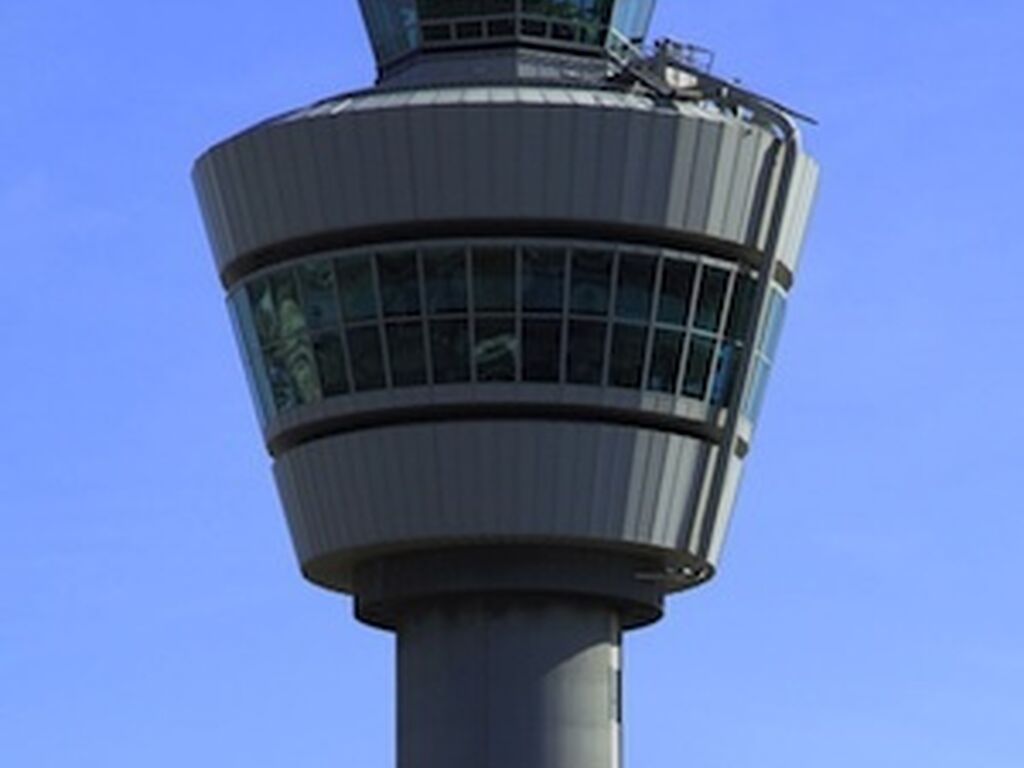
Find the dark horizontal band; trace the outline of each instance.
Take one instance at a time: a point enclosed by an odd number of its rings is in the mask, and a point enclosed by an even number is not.
[[[323,232],[287,240],[243,254],[227,263],[220,275],[223,284],[229,289],[249,275],[264,268],[302,258],[315,253],[338,249],[408,241],[453,238],[550,238],[606,241],[693,251],[730,261],[744,263],[756,269],[762,261],[762,254],[758,249],[731,241],[698,233],[663,228],[611,222],[583,221],[551,219],[459,219],[454,220],[410,221]]]
[[[606,406],[557,403],[541,403],[495,402],[481,403],[431,404],[419,406],[388,408],[330,417],[283,430],[268,441],[268,450],[275,456],[307,443],[337,435],[378,428],[415,424],[462,421],[526,420],[543,421],[567,421],[610,424],[670,433],[720,444],[724,436],[722,430],[704,421],[656,412]]]

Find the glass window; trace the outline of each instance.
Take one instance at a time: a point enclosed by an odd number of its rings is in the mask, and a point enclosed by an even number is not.
[[[514,322],[511,318],[490,318],[477,320],[474,356],[478,381],[514,381],[516,372],[516,340]]]
[[[511,248],[474,248],[473,253],[473,286],[476,311],[513,310],[515,305],[515,251]]]
[[[360,0],[360,5],[378,63],[384,62],[395,58],[418,46],[417,25],[417,0]]]
[[[229,298],[228,306],[236,341],[242,354],[244,367],[261,426],[266,426],[269,415],[273,413],[274,403],[265,368],[264,359],[252,318],[251,308],[247,291],[235,291]]]
[[[558,249],[542,249],[527,247],[522,252],[523,288],[523,308],[527,311],[561,311],[563,300],[563,288],[565,261],[565,251]]]
[[[620,258],[616,302],[616,315],[621,318],[641,320],[645,321],[649,320],[656,261],[653,257],[636,254],[622,254]]]
[[[253,323],[256,331],[260,346],[264,347],[277,341],[279,337],[277,314],[270,279],[255,280],[246,287],[252,312]]]
[[[430,324],[431,352],[433,371],[433,382],[439,384],[470,381],[468,323],[464,320],[431,320]]]
[[[329,261],[323,261],[299,266],[297,270],[302,294],[302,305],[307,326],[312,330],[317,330],[338,327],[339,317],[334,271]]]
[[[315,402],[322,397],[311,341],[306,334],[301,334],[284,340],[268,349],[266,354],[271,371],[271,383],[278,409],[285,410],[294,406]]]
[[[635,43],[641,43],[646,35],[654,8],[655,0],[618,0],[615,6],[615,12],[612,22],[613,27],[624,36]]]
[[[763,402],[770,371],[770,366],[764,359],[759,357],[756,362],[755,369],[750,391],[748,395],[745,409],[747,417],[752,421],[758,421]]]
[[[763,334],[764,338],[761,351],[769,361],[774,360],[776,354],[785,316],[786,302],[784,297],[776,290],[772,290],[769,300],[769,305]]]
[[[313,339],[313,346],[317,369],[319,373],[321,388],[325,397],[348,393],[348,379],[345,364],[345,358],[340,335],[335,331],[326,331],[315,335]]]
[[[569,327],[567,379],[573,384],[602,384],[604,354],[606,331],[606,323],[602,322],[580,321],[572,320]]]
[[[534,320],[528,319],[523,321],[523,379],[527,381],[544,382],[558,382],[560,377],[561,322],[556,320]]]
[[[615,324],[613,332],[609,379],[612,386],[634,388],[641,387],[647,331],[646,327],[620,324]]]
[[[690,262],[666,258],[663,265],[662,278],[657,318],[659,322],[685,326],[688,321],[691,297],[695,274],[695,265]]]
[[[707,391],[708,380],[715,344],[714,340],[700,336],[693,336],[691,342],[685,370],[683,386],[683,394],[693,398],[703,399]]]
[[[609,291],[612,262],[612,254],[604,251],[578,251],[573,253],[572,262],[571,311],[578,314],[607,315],[609,302]]]
[[[431,249],[423,251],[423,260],[426,284],[426,294],[429,313],[463,312],[467,309],[466,288],[466,260],[464,248],[449,248],[447,249]]]
[[[387,337],[392,383],[396,387],[426,385],[426,365],[424,352],[422,323],[418,322],[406,322],[404,323],[390,323],[387,327]]]
[[[737,275],[726,326],[726,335],[731,339],[742,341],[748,329],[756,286],[756,282],[748,276],[742,275]]]
[[[377,259],[378,275],[380,283],[381,299],[384,315],[390,317],[416,315],[420,310],[419,279],[415,252],[401,252],[397,253],[378,254]]]
[[[352,368],[355,390],[362,391],[383,388],[385,384],[384,368],[381,353],[379,331],[376,326],[365,326],[349,330],[347,336]]]
[[[648,381],[648,389],[668,393],[675,393],[683,345],[685,336],[682,332],[659,330],[656,333],[652,353],[651,366]]]
[[[705,267],[702,274],[701,285],[694,324],[698,328],[717,333],[719,325],[729,274],[726,270],[713,267]]]
[[[342,257],[335,262],[343,313],[346,320],[353,321],[375,319],[377,315],[377,306],[373,278],[368,257],[364,255]]]
[[[732,394],[733,385],[738,361],[739,349],[734,343],[724,342],[720,347],[715,366],[715,372],[712,387],[711,402],[716,405],[723,405],[727,404]]]

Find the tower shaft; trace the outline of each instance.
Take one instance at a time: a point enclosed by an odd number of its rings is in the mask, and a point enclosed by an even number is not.
[[[580,599],[523,596],[455,598],[417,607],[403,616],[398,626],[398,768],[617,768],[620,764],[620,628],[617,612],[599,602]]]

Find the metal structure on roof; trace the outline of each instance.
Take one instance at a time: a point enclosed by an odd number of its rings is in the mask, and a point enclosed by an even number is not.
[[[379,66],[376,87],[331,98],[268,120],[212,148],[195,163],[194,181],[300,567],[309,581],[353,596],[358,619],[397,634],[398,758],[400,768],[618,768],[621,764],[621,645],[624,632],[659,620],[667,595],[701,584],[715,574],[771,372],[817,182],[817,166],[801,146],[798,123],[807,117],[712,74],[706,52],[667,41],[642,48],[654,0],[360,0]]]

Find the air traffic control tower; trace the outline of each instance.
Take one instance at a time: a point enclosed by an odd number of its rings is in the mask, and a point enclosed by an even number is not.
[[[397,746],[399,768],[613,768],[620,765],[622,632],[658,621],[667,595],[706,581],[715,572],[769,376],[816,184],[817,166],[802,150],[793,112],[710,74],[686,48],[669,42],[643,48],[654,0],[360,0],[380,74],[374,88],[331,98],[266,121],[212,148],[195,165],[194,180],[301,570],[315,584],[353,596],[358,619],[397,635]]]

